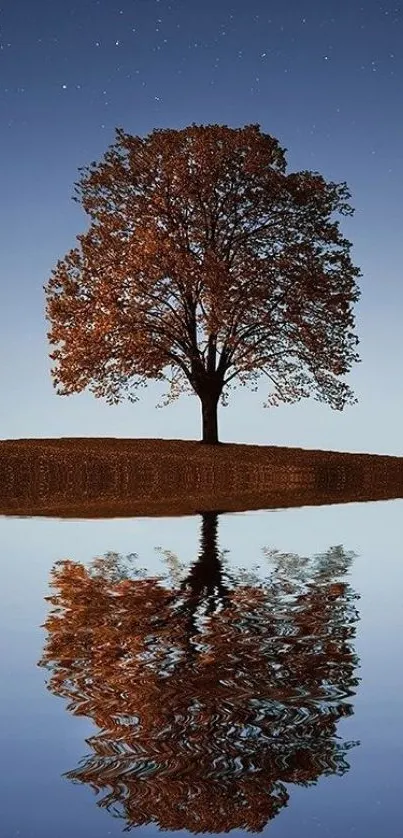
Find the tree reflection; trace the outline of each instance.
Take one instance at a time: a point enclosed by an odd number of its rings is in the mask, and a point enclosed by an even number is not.
[[[87,567],[75,561],[59,561],[52,570],[52,609],[46,621],[47,637],[41,665],[50,669],[49,690],[67,699],[70,712],[91,718],[100,730],[86,741],[92,752],[67,777],[104,793],[98,804],[124,820],[126,828],[153,823],[164,829],[197,832],[226,832],[237,827],[258,832],[288,803],[288,784],[310,785],[324,775],[343,774],[349,767],[345,754],[356,743],[343,741],[337,734],[337,721],[353,713],[351,699],[358,681],[354,672],[358,662],[352,645],[358,615],[354,603],[356,596],[345,579],[353,555],[335,546],[322,555],[308,558],[266,550],[269,572],[230,571],[225,555],[217,548],[217,513],[203,514],[200,556],[187,574],[172,552],[164,551],[169,575],[151,578],[137,567],[134,553],[125,560],[114,552],[96,559]]]

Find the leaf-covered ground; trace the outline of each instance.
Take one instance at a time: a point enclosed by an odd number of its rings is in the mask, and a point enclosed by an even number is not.
[[[211,446],[188,440],[102,438],[68,438],[0,440],[0,514],[50,516],[76,518],[194,514],[210,510],[233,512],[256,509],[323,504],[403,497],[403,457],[228,443]]]

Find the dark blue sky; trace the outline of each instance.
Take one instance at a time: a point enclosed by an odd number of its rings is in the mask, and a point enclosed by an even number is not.
[[[163,390],[153,384],[137,404],[109,407],[88,393],[64,398],[57,396],[50,380],[43,287],[56,260],[64,255],[87,224],[80,208],[70,200],[79,167],[100,158],[113,140],[116,125],[141,136],[158,127],[183,127],[191,123],[223,123],[236,127],[256,121],[288,149],[289,169],[316,169],[329,179],[348,181],[357,215],[343,223],[346,234],[354,243],[353,260],[362,267],[362,298],[356,312],[362,362],[348,378],[361,402],[340,414],[310,401],[269,411],[261,408],[267,392],[231,394],[230,407],[220,409],[221,438],[228,440],[400,453],[403,399],[401,381],[403,292],[402,271],[403,97],[403,11],[399,3],[345,0],[247,0],[80,0],[5,0],[0,15],[1,206],[0,211],[1,277],[0,291],[2,392],[5,405],[1,415],[0,437],[91,435],[198,438],[200,428],[198,399],[186,396],[164,411],[153,410]]]

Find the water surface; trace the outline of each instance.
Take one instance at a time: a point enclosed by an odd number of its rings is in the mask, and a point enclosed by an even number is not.
[[[1,593],[1,731],[3,775],[1,793],[2,835],[28,838],[118,836],[125,830],[156,834],[160,828],[175,832],[270,831],[270,836],[402,836],[400,810],[403,739],[401,721],[403,620],[400,522],[402,500],[384,502],[183,518],[80,521],[0,518],[4,568]]]

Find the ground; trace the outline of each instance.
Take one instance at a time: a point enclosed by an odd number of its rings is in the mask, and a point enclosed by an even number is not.
[[[403,497],[403,458],[379,455],[228,443],[213,446],[190,440],[99,438],[68,438],[0,440],[0,514],[56,516],[73,518],[195,514],[210,510],[233,512],[255,509],[324,504]]]

